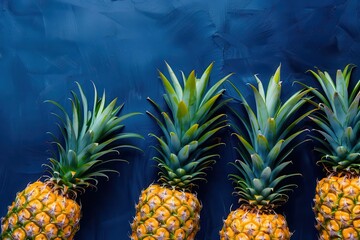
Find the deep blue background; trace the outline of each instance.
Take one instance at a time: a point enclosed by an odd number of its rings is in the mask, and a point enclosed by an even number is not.
[[[278,1],[268,0],[150,0],[117,1],[100,0],[1,0],[0,5],[0,107],[0,217],[5,214],[17,191],[22,190],[29,182],[37,180],[44,170],[41,165],[47,161],[50,136],[45,133],[51,131],[57,133],[55,117],[50,114],[55,108],[43,102],[47,99],[53,99],[69,107],[69,91],[75,88],[74,81],[79,81],[90,94],[92,80],[101,89],[105,88],[110,98],[118,97],[120,102],[125,102],[125,112],[135,111],[144,112],[150,108],[146,96],[161,102],[163,90],[157,75],[157,69],[165,70],[164,60],[168,61],[174,69],[189,73],[193,68],[201,73],[210,62],[215,61],[212,80],[218,79],[231,72],[237,73],[231,79],[239,87],[249,92],[246,82],[254,82],[253,74],[258,73],[261,79],[267,80],[281,62],[282,66],[282,81],[286,92],[285,97],[297,89],[291,82],[298,80],[310,83],[312,78],[305,71],[316,66],[333,74],[337,68],[342,68],[348,63],[360,64],[359,0],[327,0]],[[131,164],[119,164],[120,177],[114,174],[109,182],[102,182],[98,191],[90,191],[82,196],[83,218],[76,239],[83,240],[104,239],[128,239],[134,208],[141,190],[156,179],[156,169],[151,158],[155,153],[148,146],[156,142],[149,137],[136,143],[144,150],[143,154],[126,153]],[[232,195],[232,185],[227,176],[232,170],[228,163],[236,158],[232,149],[233,143],[227,138],[227,147],[222,149],[222,157],[209,174],[209,183],[200,183],[199,196],[203,204],[201,230],[197,236],[199,240],[218,239],[218,233],[227,214],[238,206],[236,197]],[[313,145],[309,143],[299,148],[293,157],[294,165],[304,176],[295,180],[299,186],[290,196],[290,200],[279,212],[284,213],[294,234],[292,240],[317,239],[311,207],[316,179],[324,175],[315,164],[316,159],[312,151]],[[144,114],[126,122],[128,131],[135,131],[144,135],[156,129],[154,123]],[[228,95],[235,96],[233,91],[229,90]]]

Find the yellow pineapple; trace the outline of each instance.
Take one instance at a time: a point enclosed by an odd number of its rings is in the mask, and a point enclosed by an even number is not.
[[[258,211],[252,212],[245,208],[239,208],[236,210],[231,212],[228,216],[224,223],[224,226],[220,234],[222,239],[238,239],[242,240],[259,239],[289,239],[291,235],[284,216],[274,213],[270,213],[262,212]]]
[[[106,177],[109,172],[115,171],[101,167],[109,160],[103,160],[104,155],[111,153],[116,153],[119,148],[124,147],[137,148],[130,145],[122,145],[116,144],[118,140],[142,136],[132,133],[121,133],[121,129],[125,126],[120,123],[125,119],[138,113],[131,113],[117,117],[123,106],[116,106],[116,98],[109,104],[105,106],[105,91],[102,98],[98,98],[95,86],[93,91],[95,92],[93,109],[89,111],[87,100],[80,85],[78,84],[81,102],[76,94],[72,91],[72,118],[68,115],[63,107],[54,101],[48,101],[58,106],[63,113],[63,118],[57,115],[61,121],[59,127],[63,135],[64,143],[61,142],[54,136],[58,152],[58,156],[50,159],[48,166],[48,174],[40,180],[30,184],[22,191],[17,194],[15,200],[9,208],[7,214],[1,221],[1,240],[23,240],[27,239],[42,240],[48,240],[52,239],[59,240],[72,239],[79,228],[79,223],[81,216],[81,206],[76,202],[78,193],[84,192],[86,188],[96,187],[99,177]]]
[[[256,77],[258,88],[250,84],[254,94],[256,106],[256,110],[254,111],[237,88],[233,85],[241,100],[246,112],[245,117],[238,109],[230,108],[239,122],[232,124],[235,131],[235,135],[239,141],[239,145],[236,149],[241,158],[232,165],[239,171],[239,174],[230,174],[230,178],[236,184],[235,191],[240,197],[241,206],[236,210],[229,213],[220,232],[220,240],[262,240],[269,239],[288,240],[291,236],[285,217],[275,212],[275,208],[287,201],[288,197],[287,192],[297,185],[291,183],[290,178],[300,174],[285,174],[284,169],[291,163],[287,158],[294,148],[301,143],[295,141],[300,134],[307,130],[296,130],[297,124],[310,114],[313,110],[306,112],[302,115],[295,118],[296,113],[308,100],[305,96],[310,90],[301,90],[294,94],[282,105],[280,98],[281,93],[280,66],[270,80],[266,93],[260,80]],[[288,184],[282,183],[286,179]]]
[[[193,240],[199,229],[200,211],[202,207],[196,195],[192,191],[198,180],[204,180],[205,170],[211,166],[219,156],[211,151],[222,144],[219,140],[215,142],[214,135],[221,129],[227,126],[224,114],[216,114],[217,110],[227,102],[218,100],[224,90],[218,90],[221,84],[227,80],[228,76],[220,80],[207,90],[210,73],[214,64],[211,64],[199,79],[193,70],[187,78],[183,74],[183,87],[179,82],[172,69],[167,64],[171,82],[160,72],[160,77],[166,91],[164,98],[171,114],[163,110],[160,106],[152,100],[148,98],[160,116],[147,112],[157,123],[162,132],[162,136],[150,135],[156,138],[159,144],[156,148],[159,153],[159,157],[154,157],[158,164],[160,180],[160,184],[151,184],[147,189],[143,190],[136,206],[136,214],[131,225],[132,230],[131,239],[138,240],[162,239]]]
[[[320,90],[313,90],[314,96],[317,97],[318,106],[321,113],[311,115],[311,118],[315,123],[317,127],[313,132],[320,135],[312,137],[323,146],[315,149],[322,155],[319,161],[328,173],[328,176],[317,182],[316,190],[314,210],[317,223],[316,227],[319,231],[319,238],[323,240],[334,239],[354,240],[360,238],[360,141],[360,112],[359,108],[360,92],[360,81],[356,84],[350,93],[349,88],[351,75],[354,65],[347,65],[343,71],[338,69],[335,82],[327,72],[319,72],[310,71],[314,76],[321,86]]]

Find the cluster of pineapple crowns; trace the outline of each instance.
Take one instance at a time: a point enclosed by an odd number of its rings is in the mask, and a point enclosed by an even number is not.
[[[294,128],[307,116],[312,115],[311,119],[321,128],[318,133],[329,141],[324,141],[320,137],[312,136],[324,145],[317,150],[325,155],[320,162],[331,167],[332,171],[343,170],[359,172],[359,143],[355,143],[359,136],[359,82],[348,97],[349,80],[353,66],[349,65],[342,71],[338,71],[335,83],[326,72],[312,72],[322,87],[324,93],[305,85],[303,89],[293,94],[283,104],[280,97],[281,93],[280,66],[269,81],[266,93],[260,80],[256,76],[257,87],[250,84],[255,100],[256,110],[250,106],[237,87],[230,82],[236,91],[245,110],[229,106],[239,124],[231,124],[240,143],[236,149],[241,159],[232,164],[241,174],[231,174],[230,178],[236,183],[236,191],[240,196],[240,200],[246,204],[267,210],[287,201],[287,192],[293,188],[294,184],[281,184],[284,180],[299,174],[283,174],[283,170],[291,163],[287,158],[294,148],[303,142],[294,141],[304,130]],[[149,134],[157,139],[159,146],[155,147],[159,154],[155,159],[158,163],[160,180],[163,184],[176,188],[189,191],[196,185],[196,181],[205,179],[205,170],[213,165],[220,154],[213,153],[213,149],[225,143],[214,137],[222,129],[229,126],[224,114],[218,110],[231,101],[230,97],[226,99],[220,97],[225,90],[219,87],[231,76],[229,75],[218,81],[208,89],[209,79],[213,64],[211,64],[198,79],[193,70],[187,77],[182,73],[182,85],[169,65],[167,65],[170,80],[160,72],[160,77],[166,92],[163,96],[170,114],[157,103],[148,98],[158,114],[147,113],[156,121],[163,135]],[[106,106],[105,101],[105,91],[100,99],[94,86],[95,95],[92,111],[89,111],[87,99],[79,83],[80,98],[72,91],[72,119],[63,107],[54,101],[50,101],[62,110],[64,117],[58,116],[64,125],[59,125],[65,141],[64,145],[54,136],[59,154],[58,158],[50,158],[48,182],[64,194],[70,195],[83,190],[88,187],[96,187],[98,177],[105,177],[114,170],[103,168],[104,163],[111,161],[119,161],[119,159],[104,161],[100,160],[104,155],[115,152],[124,147],[137,148],[132,145],[119,145],[113,143],[126,138],[142,138],[138,133],[122,133],[122,120],[139,113],[131,113],[118,117],[123,105],[116,107],[116,99]],[[300,116],[295,115],[307,101],[316,105],[326,114],[312,114],[316,109],[308,110]],[[323,103],[319,105],[306,95],[310,92]]]

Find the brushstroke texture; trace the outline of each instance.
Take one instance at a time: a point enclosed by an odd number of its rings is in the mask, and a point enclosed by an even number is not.
[[[163,91],[157,76],[157,69],[165,70],[164,60],[187,73],[194,68],[201,72],[210,62],[215,61],[213,78],[218,79],[231,72],[238,73],[231,79],[239,86],[245,87],[245,82],[254,82],[253,74],[260,73],[265,80],[281,61],[283,72],[283,84],[294,92],[297,86],[291,87],[293,80],[310,81],[304,71],[315,66],[332,72],[348,63],[360,64],[360,2],[355,0],[305,0],[301,1],[229,0],[202,1],[198,0],[50,0],[5,0],[0,2],[0,132],[2,136],[0,140],[0,216],[4,215],[16,192],[22,189],[28,182],[36,180],[42,172],[41,164],[47,161],[50,136],[45,135],[47,131],[56,131],[56,118],[49,114],[54,108],[42,102],[47,99],[52,99],[68,106],[69,91],[75,87],[74,80],[79,81],[87,91],[91,90],[90,80],[95,82],[99,89],[106,88],[109,97],[118,97],[120,102],[125,102],[125,111],[137,111],[144,112],[150,107],[145,99],[149,96],[159,102]],[[140,146],[145,153],[128,157],[132,163],[118,166],[121,176],[113,175],[110,182],[102,182],[97,192],[89,192],[82,197],[84,215],[81,224],[81,229],[76,238],[80,240],[126,239],[130,231],[129,223],[134,213],[134,205],[142,188],[148,185],[156,176],[154,164],[150,159],[155,153],[148,145],[156,143],[148,137]],[[232,187],[226,176],[232,168],[226,163],[235,159],[230,139],[222,158],[209,174],[209,182],[200,185],[199,196],[203,204],[201,227],[197,239],[218,239],[218,233],[231,205],[237,207],[237,198],[231,195]],[[290,201],[279,211],[285,211],[294,240],[316,239],[311,208],[316,179],[322,175],[314,164],[315,158],[308,150],[312,145],[302,147],[297,153],[294,168],[299,168],[305,177],[297,179],[299,187],[290,197]],[[129,130],[140,132],[144,135],[154,131],[154,123],[144,115],[126,123]],[[228,90],[227,95],[234,95]]]

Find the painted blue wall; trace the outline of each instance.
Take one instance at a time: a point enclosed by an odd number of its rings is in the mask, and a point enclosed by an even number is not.
[[[118,97],[120,102],[125,102],[125,112],[135,111],[144,112],[150,107],[145,98],[149,96],[160,102],[163,91],[157,76],[157,69],[165,70],[164,60],[168,61],[174,68],[189,73],[193,68],[201,73],[210,62],[215,61],[212,79],[218,79],[231,72],[237,73],[231,79],[239,87],[249,90],[245,83],[254,81],[253,74],[258,73],[261,79],[268,79],[280,62],[282,66],[282,81],[288,95],[297,89],[291,84],[296,79],[309,83],[311,78],[305,71],[316,66],[332,73],[350,63],[360,64],[360,45],[359,0],[305,0],[301,1],[249,0],[213,0],[209,1],[191,0],[132,0],[1,0],[0,5],[0,172],[0,217],[5,214],[17,191],[22,190],[29,182],[37,180],[45,170],[40,165],[47,162],[50,136],[45,133],[51,131],[56,132],[56,118],[49,113],[56,108],[43,102],[47,99],[52,99],[68,106],[69,91],[75,88],[74,81],[79,81],[89,93],[92,81],[101,89],[105,88],[109,97]],[[156,143],[149,137],[137,144],[144,150],[143,154],[127,153],[131,163],[118,165],[120,176],[112,175],[110,182],[102,181],[98,191],[90,191],[80,197],[83,208],[83,219],[76,240],[127,239],[134,210],[140,191],[156,179],[155,163],[150,159],[155,153],[148,145]],[[218,233],[229,210],[238,207],[237,198],[232,195],[232,185],[227,176],[232,170],[228,163],[236,158],[230,140],[222,156],[209,175],[209,183],[200,183],[199,196],[203,204],[201,227],[197,240],[218,239]],[[285,213],[295,240],[316,239],[313,214],[311,209],[315,183],[323,174],[315,164],[316,159],[311,150],[314,146],[310,143],[298,149],[294,158],[294,168],[299,169],[304,176],[295,180],[299,186],[290,196],[290,201],[278,212]],[[126,130],[146,134],[156,130],[154,123],[144,114],[128,121]],[[227,94],[234,94],[230,89]]]

